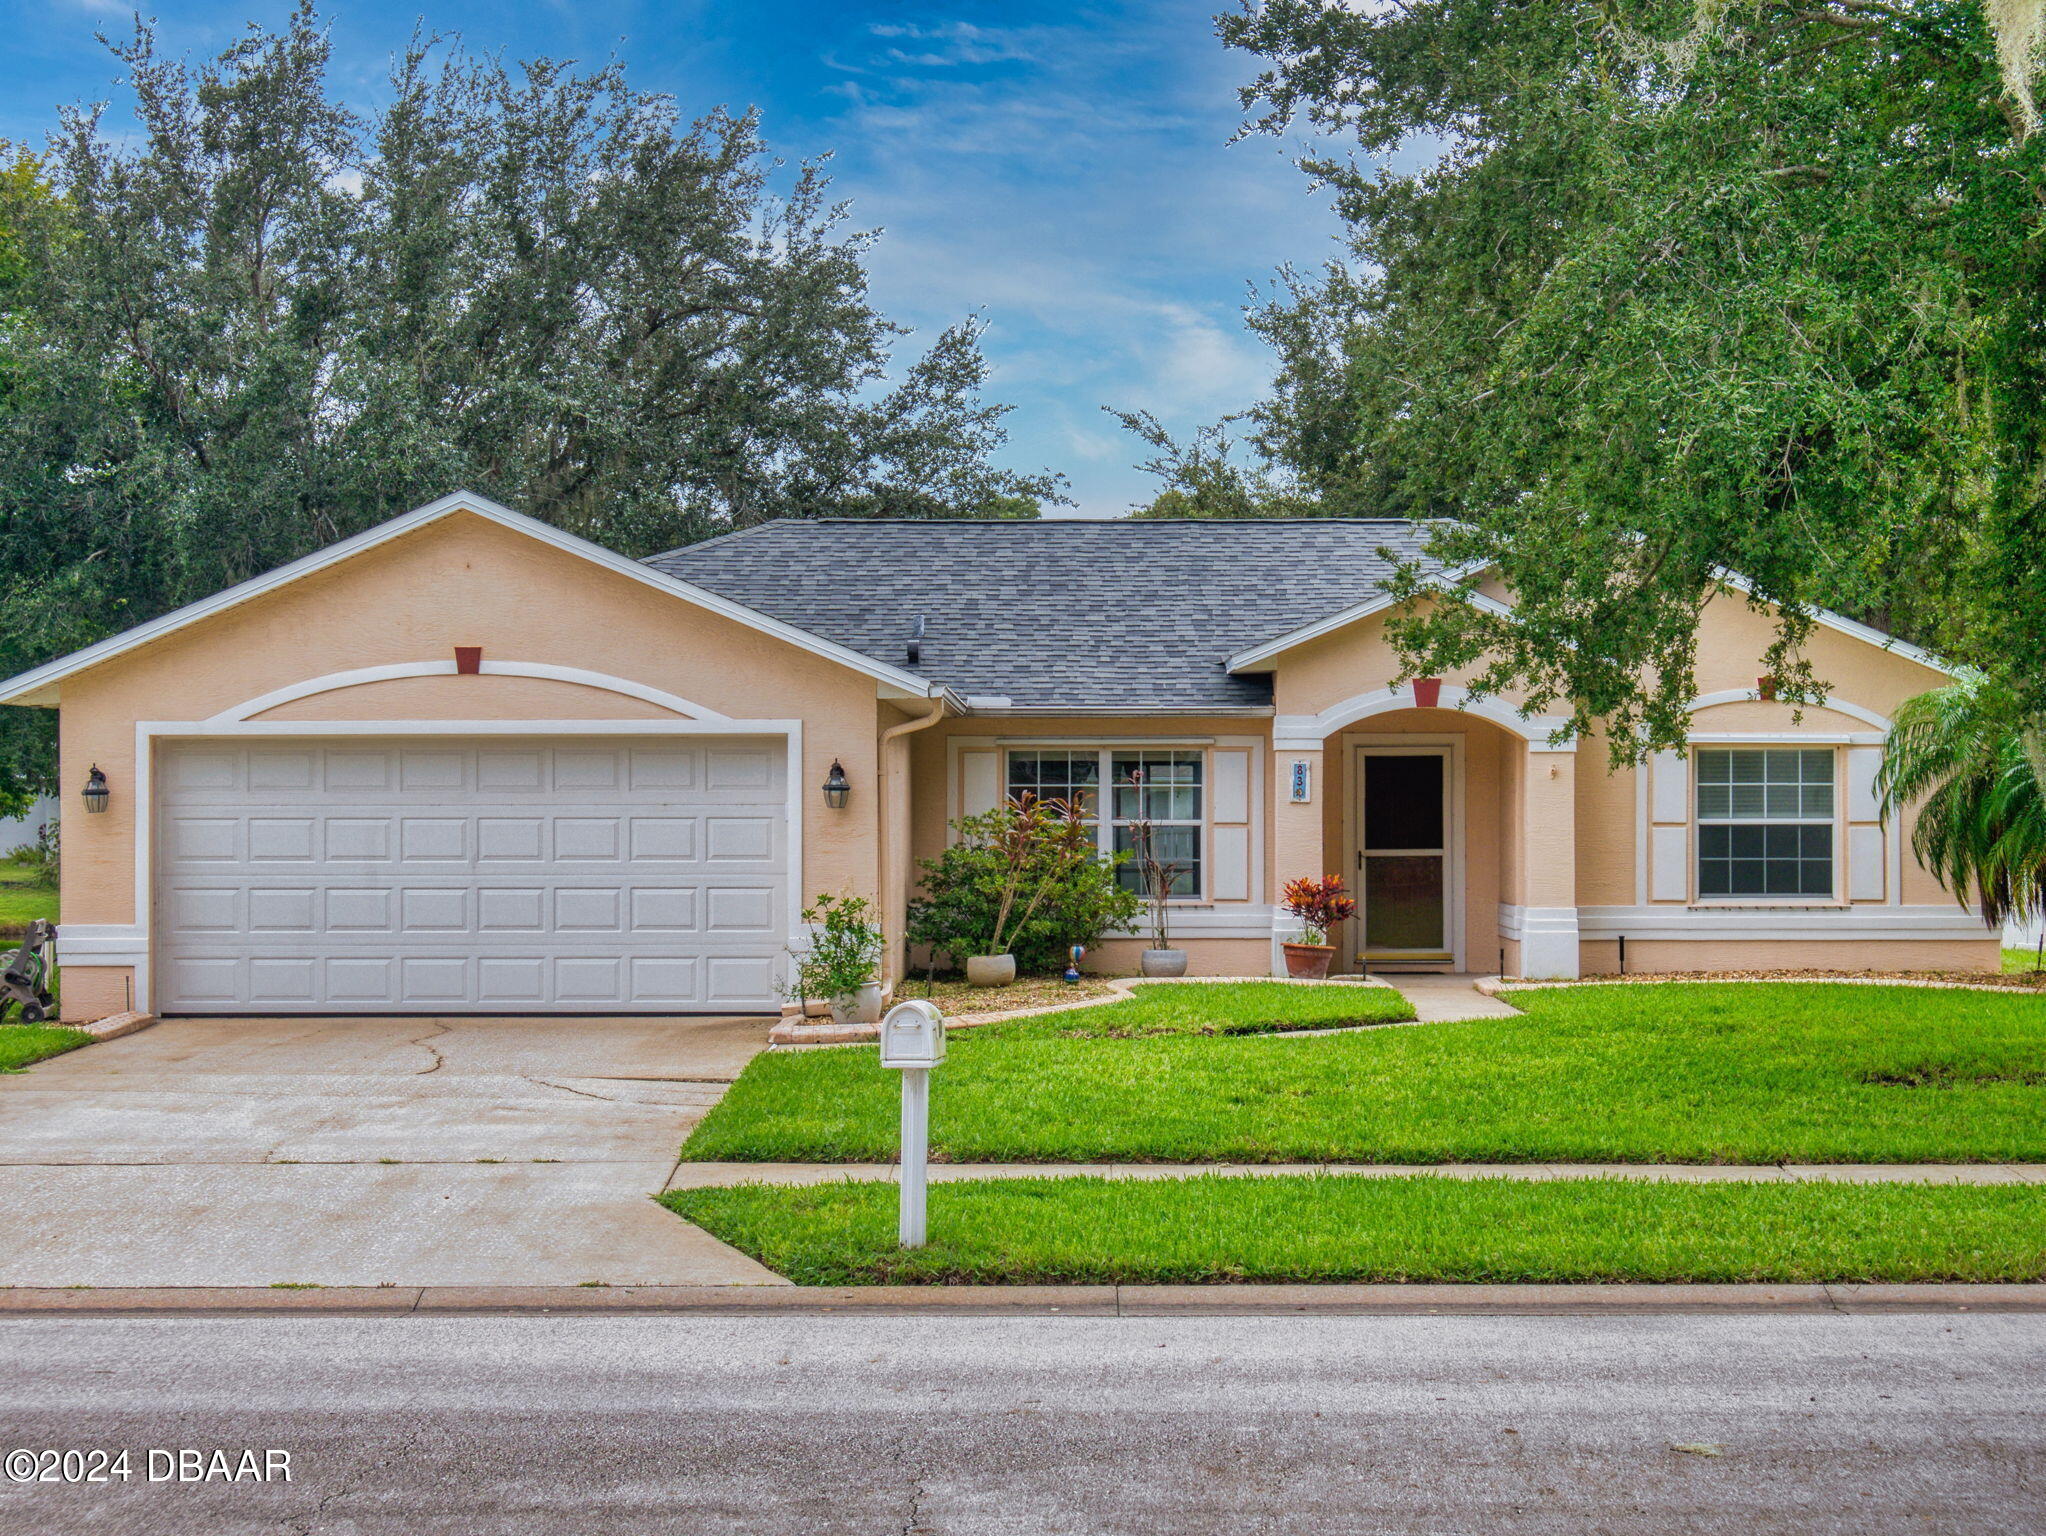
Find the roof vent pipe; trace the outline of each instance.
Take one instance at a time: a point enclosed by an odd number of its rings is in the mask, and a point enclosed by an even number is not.
[[[925,633],[925,617],[921,614],[915,619],[912,635],[907,647],[907,664],[912,667],[920,665],[922,641]]]

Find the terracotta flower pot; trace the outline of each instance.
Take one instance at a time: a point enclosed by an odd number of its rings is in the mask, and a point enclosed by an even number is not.
[[[1285,942],[1282,946],[1289,977],[1296,979],[1308,979],[1317,980],[1326,978],[1336,951],[1335,946]]]
[[[1016,961],[1012,953],[1002,955],[969,957],[966,962],[966,979],[970,985],[978,987],[994,987],[1007,985],[1014,981],[1016,973]]]

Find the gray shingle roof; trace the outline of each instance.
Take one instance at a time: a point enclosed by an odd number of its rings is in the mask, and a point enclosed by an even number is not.
[[[1228,675],[1226,657],[1377,595],[1390,568],[1380,549],[1418,557],[1424,529],[1407,521],[1350,519],[1000,521],[823,519],[778,521],[651,558],[654,567],[892,665],[906,666],[906,647],[919,614],[926,622],[918,673],[963,695],[1006,696],[1018,707],[1180,709],[1270,705],[1269,677]]]

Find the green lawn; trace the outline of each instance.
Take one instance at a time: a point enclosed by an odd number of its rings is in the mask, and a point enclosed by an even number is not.
[[[1078,1008],[1062,1013],[975,1026],[970,1033],[975,1040],[1134,1039],[1167,1036],[1211,1037],[1252,1035],[1294,1030],[1327,1030],[1413,1020],[1415,1012],[1403,996],[1390,987],[1376,984],[1302,985],[1273,981],[1228,983],[1178,983],[1142,987],[1123,1002]]]
[[[0,1024],[0,1072],[15,1071],[33,1063],[90,1043],[91,1037],[81,1030],[45,1025]]]
[[[58,893],[56,888],[31,884],[28,879],[29,871],[22,866],[0,863],[0,937],[19,935],[29,922],[41,918],[55,920],[58,916]]]
[[[1620,1180],[1529,1182],[1411,1177],[1209,1177],[1181,1180],[1038,1179],[935,1186],[930,1193],[931,1247],[906,1253],[895,1247],[896,1190],[888,1184],[726,1188],[671,1192],[662,1203],[798,1283],[1185,1283],[1209,1281],[1604,1282],[2038,1281],[2046,1278],[2046,1186],[1667,1184]]]
[[[1229,988],[1153,987],[1115,1008],[954,1032],[948,1062],[933,1075],[933,1154],[954,1161],[1650,1161],[1752,1163],[1779,1161],[2046,1161],[2046,999],[2035,995],[1826,984],[1620,985],[1517,993],[1525,1017],[1281,1039],[1175,1035],[1136,1039],[1070,1038],[1073,1031],[1115,1028],[1120,1008],[1175,1018]],[[896,1149],[897,1084],[868,1048],[758,1056],[687,1142],[683,1155],[698,1160],[866,1161],[891,1159]],[[1339,989],[1279,988],[1280,996],[1249,1011],[1326,1009]]]
[[[2031,948],[2004,948],[2002,952],[2002,970],[2007,974],[2032,973],[2041,969],[2039,952]]]

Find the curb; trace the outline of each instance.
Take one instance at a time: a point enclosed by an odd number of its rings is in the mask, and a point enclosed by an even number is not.
[[[0,1320],[60,1316],[274,1316],[643,1315],[887,1315],[1144,1317],[1199,1316],[1775,1315],[1998,1312],[2046,1314],[2046,1284],[1836,1284],[1454,1284],[949,1286],[347,1287],[283,1290],[270,1288],[0,1289]]]

